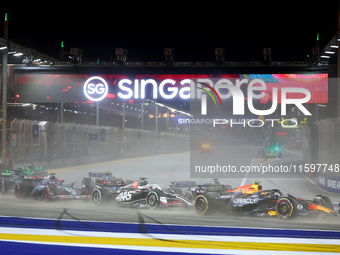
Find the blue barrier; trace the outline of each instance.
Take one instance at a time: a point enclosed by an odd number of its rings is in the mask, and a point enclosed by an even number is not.
[[[339,171],[338,175],[332,175],[328,174],[325,172],[319,172],[318,176],[317,185],[324,190],[330,192],[338,194],[340,194],[340,173]]]
[[[0,217],[0,252],[6,254],[26,254],[30,255],[43,254],[55,255],[66,254],[118,254],[166,255],[171,254],[232,254],[259,253],[265,255],[288,254],[299,252],[307,252],[311,255],[318,255],[322,252],[333,252],[340,251],[340,231],[306,230],[279,229],[197,226],[150,224],[144,222],[134,223],[98,222],[92,221],[40,219],[11,217]],[[141,217],[146,215],[140,214]]]
[[[12,242],[0,241],[0,248],[2,251],[6,251],[6,254],[16,254],[35,255],[39,254],[58,255],[76,255],[74,254],[89,255],[97,254],[104,255],[111,255],[115,254],[124,255],[134,254],[143,255],[169,255],[169,252],[153,251],[140,251],[124,249],[110,249],[100,248],[86,247],[68,246],[39,244],[25,243]],[[188,255],[188,253],[180,253],[176,252],[176,255]],[[204,253],[200,253],[201,255],[205,255]]]
[[[49,219],[17,218],[19,217],[0,217],[0,227],[8,227],[44,229],[69,230],[82,231],[97,231],[104,232],[127,233],[169,234],[192,235],[231,236],[252,236],[288,238],[293,237],[305,238],[340,239],[340,231],[305,230],[280,229],[258,228],[225,227],[205,226],[168,225],[152,224],[124,223],[108,222],[86,221],[57,220]]]

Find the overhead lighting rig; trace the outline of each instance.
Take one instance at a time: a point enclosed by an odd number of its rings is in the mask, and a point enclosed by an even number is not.
[[[77,64],[81,62],[83,54],[83,50],[76,48],[71,48],[70,50],[71,62],[75,64]]]
[[[215,48],[215,52],[216,62],[219,63],[223,63],[225,60],[225,50],[222,48]]]
[[[126,63],[127,57],[127,50],[122,48],[116,48],[116,53],[117,59],[116,63],[118,64],[122,64],[121,65]]]
[[[170,64],[169,65],[173,63],[174,59],[174,57],[175,51],[173,49],[169,48],[164,48],[164,52],[165,60],[166,64]]]
[[[270,64],[272,59],[271,56],[272,55],[271,48],[263,48],[264,62],[264,63],[268,65]]]

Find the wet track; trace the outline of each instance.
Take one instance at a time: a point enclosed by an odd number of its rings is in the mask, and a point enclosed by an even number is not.
[[[145,209],[137,210],[119,207],[113,204],[106,206],[98,207],[92,204],[92,201],[56,201],[47,203],[30,199],[24,200],[15,199],[14,194],[10,192],[0,198],[0,215],[5,216],[30,217],[39,218],[58,219],[67,208],[67,214],[63,214],[63,219],[75,219],[87,221],[127,222],[138,223],[142,221],[147,223],[213,226],[227,226],[244,227],[267,228],[300,229],[340,230],[340,218],[332,217],[299,217],[287,220],[281,220],[277,217],[253,217],[237,216],[226,214],[218,214],[211,216],[199,216],[193,209],[173,208],[153,210]],[[96,172],[110,170],[117,177],[135,180],[141,177],[147,177],[150,183],[157,183],[163,188],[167,188],[171,181],[182,181],[190,179],[189,167],[190,163],[190,153],[179,153],[181,154],[161,155],[145,158],[120,160],[113,162],[66,169],[61,169],[49,172],[57,172],[57,177],[63,179],[68,183],[75,182],[76,187],[80,187],[80,182],[82,178],[87,176],[87,172]],[[241,178],[235,178],[231,175],[224,179],[220,178],[221,183],[228,184],[236,187],[243,183],[248,184],[256,180],[260,180],[264,189],[280,188],[285,194],[289,192],[304,198],[311,199],[318,194],[324,194],[330,197],[333,202],[340,202],[340,196],[328,193],[322,191],[299,173],[292,175],[285,173],[270,176],[275,178],[266,178],[262,175],[256,174],[246,174]],[[212,157],[224,157],[226,161],[241,165],[249,165],[253,160],[254,156],[259,148],[253,147],[226,147],[220,150],[213,151]],[[276,163],[283,163],[298,162],[298,158],[284,155],[284,159]],[[210,181],[214,176],[210,178],[198,178],[192,179],[199,183]],[[242,160],[237,159],[242,155]],[[201,155],[204,157],[209,155]]]

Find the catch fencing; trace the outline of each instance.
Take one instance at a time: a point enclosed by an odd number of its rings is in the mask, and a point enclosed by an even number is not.
[[[319,133],[319,163],[336,164],[340,164],[340,118],[334,118],[330,119],[325,119],[315,122],[316,126],[318,127]]]
[[[340,122],[340,118],[334,118],[330,119],[325,119],[314,122],[316,124],[310,128],[304,125],[305,138],[304,149],[304,162],[310,164],[310,171],[308,174],[309,177],[315,180],[318,185],[323,189],[327,191],[340,194]]]
[[[25,163],[30,163],[48,168],[78,165],[96,162],[113,160],[121,158],[140,157],[153,155],[161,153],[171,153],[189,151],[190,147],[190,141],[176,134],[162,132],[157,134],[153,131],[134,129],[120,129],[116,127],[89,125],[70,123],[53,123],[44,121],[21,120],[17,119],[11,122],[9,142],[9,150],[11,159],[14,160],[14,168],[19,167]]]

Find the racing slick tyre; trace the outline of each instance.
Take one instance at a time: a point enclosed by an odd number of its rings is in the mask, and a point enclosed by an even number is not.
[[[279,199],[275,206],[275,211],[278,217],[279,217],[282,219],[286,219],[291,218],[295,216],[295,212],[297,204],[297,201],[293,198],[289,197],[283,197]]]
[[[209,198],[203,195],[198,195],[195,200],[195,205],[194,203],[195,211],[200,215],[206,215],[213,214],[216,210],[215,205],[214,207],[213,201]]]
[[[95,205],[100,206],[107,205],[110,198],[110,195],[108,190],[104,188],[100,188],[95,190],[94,190],[92,194],[92,200]]]
[[[51,184],[48,185],[47,184],[43,190],[42,196],[43,198],[46,202],[50,201],[53,197],[57,195],[57,189],[55,185]]]
[[[30,191],[32,187],[33,186],[27,183],[17,183],[15,186],[14,191],[15,197],[19,199],[24,199],[29,197]]]
[[[159,194],[157,192],[153,191],[151,191],[151,193],[150,191],[146,197],[146,201],[147,205],[150,209],[154,209],[158,207],[160,202]]]
[[[321,195],[317,195],[315,198],[319,204],[320,205],[332,210],[333,211],[334,211],[334,207],[332,202],[329,197]]]

